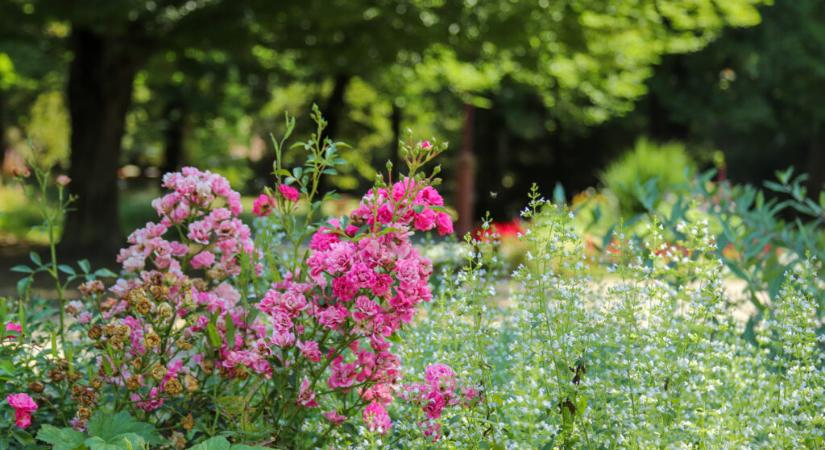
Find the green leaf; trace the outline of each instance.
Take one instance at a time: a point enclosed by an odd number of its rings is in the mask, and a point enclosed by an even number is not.
[[[218,348],[221,346],[221,340],[219,335],[217,329],[214,319],[207,324],[207,333],[209,342],[213,347]]]
[[[221,436],[216,436],[189,448],[189,450],[230,450],[231,446],[228,440]]]
[[[12,431],[12,435],[16,441],[25,447],[35,444],[35,439],[29,433],[24,430],[20,429],[16,429]]]
[[[105,268],[97,269],[94,273],[95,277],[106,278],[113,278],[118,276],[118,275],[110,270]]]
[[[122,411],[114,415],[105,413],[98,411],[90,420],[88,424],[88,434],[91,436],[101,437],[105,442],[121,441],[123,437],[132,434],[139,436],[142,440],[149,444],[160,444],[163,440],[152,425],[147,423],[139,422],[133,418],[126,412]]]
[[[561,205],[565,204],[566,198],[565,191],[562,184],[559,182],[557,182],[554,188],[553,193],[553,202],[557,205]]]
[[[33,280],[31,277],[25,277],[27,278],[20,279],[17,283],[16,287],[18,295],[25,298],[26,293],[31,285]]]
[[[81,269],[83,272],[88,274],[90,272],[91,268],[90,264],[88,260],[85,259],[83,260],[78,261],[78,265]]]
[[[32,251],[31,253],[30,251],[30,258],[33,263],[38,266],[42,266],[43,265],[42,261],[40,257],[36,252]]]
[[[62,265],[58,265],[58,269],[62,272],[72,276],[76,275],[76,271],[71,266],[64,264],[60,264]]]
[[[17,265],[9,269],[13,272],[24,273],[32,273],[33,269],[25,265]]]
[[[52,445],[53,450],[74,450],[83,448],[84,442],[84,434],[71,428],[58,428],[48,424],[42,426],[37,434],[37,439]]]
[[[90,450],[143,450],[144,448],[148,448],[144,439],[140,436],[134,433],[126,433],[110,438],[112,439],[104,440],[103,438],[96,436],[86,439],[85,444]]]

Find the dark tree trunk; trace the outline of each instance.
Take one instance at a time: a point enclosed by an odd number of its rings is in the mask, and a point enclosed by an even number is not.
[[[390,147],[390,160],[393,165],[393,169],[394,173],[401,173],[403,170],[400,152],[401,131],[402,111],[400,107],[393,102],[391,115],[390,117],[391,127],[393,135],[393,141]],[[380,168],[383,165],[379,165]]]
[[[70,44],[74,57],[70,66],[68,86],[68,99],[71,124],[70,190],[77,198],[68,216],[61,248],[70,254],[107,256],[112,254],[122,242],[118,213],[118,179],[117,175],[126,115],[131,103],[135,75],[143,60],[134,36],[119,38],[104,36],[83,28],[75,28],[72,32]]]
[[[351,79],[351,75],[340,74],[335,77],[333,89],[322,110],[324,117],[327,121],[327,126],[323,136],[334,140],[336,136],[345,105],[345,98],[346,90]]]
[[[186,109],[182,100],[178,98],[173,98],[167,105],[164,112],[165,123],[164,134],[164,160],[161,170],[163,174],[179,170],[183,163],[184,157],[184,149],[186,130]]]
[[[0,89],[0,154],[5,154],[8,144],[6,138],[6,130],[7,126],[6,117],[6,109],[5,93]]]
[[[351,79],[351,75],[340,74],[335,77],[333,89],[326,101],[322,111],[324,117],[327,122],[327,126],[323,134],[322,139],[328,138],[332,140],[336,140],[341,118],[344,112],[346,90]],[[332,189],[326,176],[322,176],[320,182],[319,190],[322,194]]]
[[[475,170],[476,162],[474,152],[474,117],[475,109],[473,105],[465,104],[465,119],[461,149],[458,156],[457,167],[456,209],[459,215],[456,228],[457,236],[462,237],[471,230],[474,220],[475,188]]]
[[[819,194],[825,187],[825,150],[825,122],[816,127],[813,138],[809,147],[806,170],[809,176],[807,184],[809,194],[815,199],[818,199]]]

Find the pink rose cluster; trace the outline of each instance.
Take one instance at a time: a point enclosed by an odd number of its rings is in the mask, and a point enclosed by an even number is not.
[[[23,393],[9,394],[6,399],[7,403],[15,410],[15,423],[18,428],[24,429],[31,425],[31,415],[38,409],[38,405],[34,401],[28,394]]]
[[[127,388],[135,405],[146,412],[162,407],[165,399],[196,391],[200,381],[217,369],[224,378],[246,377],[249,373],[248,368],[266,377],[270,372],[266,329],[260,321],[248,320],[247,311],[241,304],[241,294],[227,281],[241,272],[241,258],[258,259],[250,230],[238,217],[242,210],[239,193],[231,190],[226,179],[218,175],[185,167],[180,173],[166,174],[163,185],[173,191],[152,202],[161,219],[133,232],[129,238],[130,246],[122,250],[118,258],[125,272],[137,272],[137,277],[120,279],[110,290],[114,296],[99,300],[100,322],[89,320],[86,324],[92,337],[124,352],[117,368],[107,355],[100,358],[101,370],[108,382]],[[167,238],[167,234],[180,239]]]
[[[253,203],[253,207],[252,211],[256,216],[263,217],[268,216],[277,205],[277,199],[268,194],[260,194]],[[294,203],[298,201],[300,197],[300,192],[292,186],[281,184],[279,184],[277,188],[280,196],[286,201],[290,203]]]
[[[400,380],[400,361],[392,352],[389,339],[406,323],[412,321],[418,303],[432,299],[428,281],[433,269],[430,261],[420,255],[410,240],[414,230],[452,231],[452,223],[447,214],[430,208],[444,204],[440,196],[432,187],[406,180],[392,188],[393,197],[386,196],[387,190],[378,190],[378,196],[369,193],[347,220],[332,220],[311,236],[306,274],[290,274],[282,281],[274,284],[257,306],[268,317],[278,365],[284,366],[307,365],[324,368],[328,390],[318,394],[314,383],[302,383],[297,404],[308,407],[335,407],[332,399],[326,401],[320,397],[344,395],[356,388],[363,402],[368,405],[362,412],[364,422],[371,431],[385,433],[392,425],[385,407],[393,400],[392,389]],[[333,424],[341,423],[343,416],[333,408],[323,415]]]
[[[479,398],[478,390],[471,388],[463,388],[459,389],[455,372],[446,364],[433,364],[426,367],[424,383],[416,383],[404,386],[403,391],[403,397],[414,404],[420,406],[428,419],[419,424],[424,434],[436,441],[441,437],[441,425],[435,421],[441,417],[445,408],[460,405],[468,407],[473,405]]]
[[[242,210],[239,194],[231,189],[226,179],[210,172],[188,167],[179,172],[164,175],[163,186],[173,191],[151,202],[161,220],[157,223],[150,222],[144,227],[133,232],[128,239],[130,246],[120,251],[117,260],[127,272],[137,272],[145,269],[148,259],[157,270],[181,271],[181,261],[191,256],[192,268],[210,271],[217,276],[237,275],[240,271],[238,257],[242,254],[253,254],[254,248],[250,230],[238,217]],[[172,227],[190,239],[188,243],[163,238]]]
[[[360,219],[371,225],[375,224],[388,225],[395,223],[410,225],[419,231],[428,231],[436,229],[440,235],[453,234],[453,225],[451,217],[443,210],[444,200],[433,186],[421,186],[411,179],[407,178],[396,183],[390,188],[379,188],[370,190],[362,200],[358,208],[352,213],[352,217]]]

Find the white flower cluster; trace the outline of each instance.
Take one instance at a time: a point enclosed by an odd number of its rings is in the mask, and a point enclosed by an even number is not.
[[[670,234],[654,223],[643,238],[626,239],[620,232],[602,261],[588,257],[568,211],[535,196],[523,214],[532,223],[522,238],[529,251],[526,261],[508,279],[489,263],[488,244],[474,241],[464,269],[444,274],[439,291],[415,327],[405,336],[401,358],[413,367],[437,360],[451,365],[462,381],[478,387],[482,401],[473,408],[459,409],[442,418],[443,436],[434,445],[415,431],[415,423],[397,423],[398,446],[420,449],[424,444],[455,448],[822,448],[825,444],[825,343],[818,334],[817,304],[820,294],[812,260],[787,275],[780,301],[762,311],[753,337],[744,335],[734,315],[737,305],[726,295],[726,267],[717,259],[715,245],[706,223],[699,220],[681,224]]]

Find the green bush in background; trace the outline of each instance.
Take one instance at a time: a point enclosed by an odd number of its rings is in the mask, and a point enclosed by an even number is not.
[[[655,183],[655,187],[659,192],[666,191],[672,192],[683,189],[696,169],[696,164],[687,151],[683,143],[676,142],[662,143],[656,143],[642,137],[636,143],[633,149],[627,152],[609,165],[600,177],[603,185],[617,197],[620,209],[624,214],[631,215],[645,211],[644,205],[638,200],[638,193],[642,187],[650,183]]]

